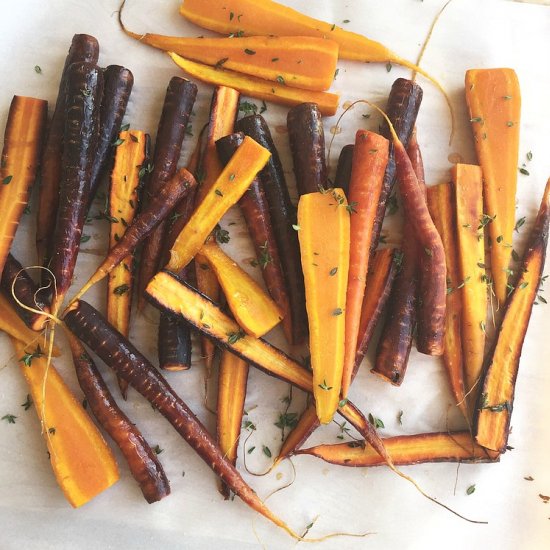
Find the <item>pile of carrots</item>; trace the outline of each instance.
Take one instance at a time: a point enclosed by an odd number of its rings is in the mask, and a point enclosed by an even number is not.
[[[52,343],[55,330],[66,331],[78,380],[97,423],[119,447],[147,502],[155,502],[170,494],[169,481],[157,456],[133,422],[123,413],[93,360],[94,353],[116,373],[124,400],[131,385],[162,414],[220,478],[224,496],[235,495],[296,538],[301,538],[271,511],[245,481],[235,466],[250,364],[311,394],[314,398],[284,442],[276,463],[294,454],[309,454],[336,464],[351,466],[387,465],[404,478],[396,466],[434,461],[497,461],[506,448],[522,344],[543,272],[550,217],[550,180],[520,268],[510,270],[520,119],[520,89],[512,69],[471,70],[466,74],[466,94],[480,166],[456,164],[447,183],[427,187],[415,126],[423,91],[414,80],[396,79],[390,92],[380,133],[358,129],[354,142],[342,149],[334,182],[328,179],[322,115],[335,113],[338,100],[327,93],[338,56],[365,61],[395,61],[420,70],[375,42],[303,16],[271,1],[229,0],[208,3],[185,0],[180,11],[185,17],[214,31],[246,34],[242,39],[187,39],[127,33],[150,45],[171,51],[172,58],[191,75],[215,85],[208,124],[198,138],[186,168],[177,167],[198,88],[192,81],[173,76],[168,85],[154,149],[146,132],[122,124],[133,84],[132,72],[121,66],[98,67],[99,43],[89,35],[75,35],[62,74],[55,112],[47,125],[45,100],[15,96],[10,109],[0,170],[2,221],[0,248],[0,328],[11,336],[22,372],[30,388],[59,485],[73,507],[84,504],[118,480],[118,468],[108,444],[50,362],[59,351]],[[347,397],[379,322],[383,325],[371,371],[397,387],[403,382],[413,341],[420,353],[442,357],[456,403],[470,430],[381,439],[374,426]],[[193,332],[199,333],[207,378],[211,378],[216,349],[220,349],[216,435],[209,433],[163,375],[190,369]],[[108,200],[102,216],[110,221],[110,248],[104,261],[76,295],[67,301],[88,211],[102,179],[109,179]],[[297,209],[292,203],[281,162],[266,121],[258,113],[238,119],[240,93],[293,105],[286,120],[299,198]],[[9,251],[36,175],[40,174],[36,264],[43,267],[39,287]],[[225,235],[218,222],[237,203],[243,213],[267,292],[224,252]],[[160,310],[157,369],[128,339],[134,293],[139,314],[147,301]],[[358,430],[365,442],[301,448],[316,427],[330,422],[337,413]],[[396,181],[404,213],[404,238],[400,249],[378,247],[387,203]],[[280,323],[289,345],[309,343],[310,369],[262,338]],[[80,298],[91,286],[108,276],[106,317]],[[497,304],[495,341],[486,341],[488,301]],[[313,73],[305,56],[326,56]],[[139,269],[133,262],[141,245]]]

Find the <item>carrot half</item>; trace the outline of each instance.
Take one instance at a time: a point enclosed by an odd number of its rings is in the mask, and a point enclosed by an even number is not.
[[[499,454],[490,451],[472,441],[470,432],[462,432],[438,433],[429,433],[382,438],[384,443],[395,465],[406,465],[439,462],[460,462],[469,463],[494,462],[499,460]],[[366,445],[362,442],[352,442],[329,445],[321,445],[307,449],[295,451],[299,455],[310,455],[320,458],[329,463],[351,467],[369,467],[385,465],[384,461],[371,446]]]
[[[167,52],[172,60],[188,75],[205,83],[217,86],[228,86],[247,96],[288,106],[293,106],[305,102],[313,102],[318,104],[321,112],[324,116],[331,116],[335,114],[338,107],[339,99],[338,95],[326,92],[319,92],[290,87],[279,81],[275,83],[258,78],[227,70],[216,68],[184,58],[172,52]]]
[[[505,313],[488,366],[480,393],[474,424],[476,440],[480,445],[499,452],[505,452],[508,439],[515,387],[523,344],[528,327],[533,305],[536,298],[545,264],[550,218],[550,180],[548,180],[534,226],[529,237],[528,246],[519,271],[520,275],[509,298]]]
[[[160,221],[166,218],[176,203],[180,200],[196,186],[196,181],[188,171],[182,168],[169,181],[161,190],[139,214],[110,251],[104,261],[72,300],[76,301],[92,286],[103,279],[135,249]]]
[[[445,251],[446,261],[447,281],[446,315],[443,359],[451,391],[457,405],[466,419],[470,418],[465,396],[464,372],[462,334],[462,295],[459,287],[461,283],[461,277],[458,252],[456,212],[453,187],[449,182],[428,187],[427,192],[427,198],[429,210],[435,225],[441,237]]]
[[[189,263],[200,249],[206,239],[229,208],[238,201],[258,172],[264,167],[270,156],[270,152],[250,138],[246,138],[222,172],[211,189],[197,207],[188,222],[178,236],[170,251],[170,259],[166,267],[170,271],[177,273]]]
[[[179,77],[172,77],[167,88],[157,133],[152,170],[145,191],[145,200],[152,201],[176,172],[185,133],[197,93],[197,88],[195,84]],[[160,221],[146,238],[142,248],[138,276],[137,290],[138,294],[138,309],[143,309],[143,292],[147,284],[159,267],[162,251],[162,243],[166,229],[164,221]]]
[[[351,210],[350,225],[349,272],[347,286],[345,328],[345,351],[342,381],[342,397],[347,398],[355,362],[361,315],[369,264],[369,251],[372,238],[372,232],[389,154],[389,140],[373,132],[357,130],[352,163],[352,169],[348,197]]]
[[[4,137],[4,143],[0,165],[0,210],[2,214],[0,221],[0,274],[1,274],[21,217],[28,202],[31,190],[37,174],[47,117],[47,104],[45,100],[15,95],[11,102]]]
[[[298,206],[298,232],[306,295],[306,305],[310,338],[309,344],[313,374],[313,389],[318,417],[322,425],[330,422],[338,407],[344,367],[347,308],[346,294],[350,261],[350,214],[346,198],[341,189],[305,194],[300,199]]]
[[[280,309],[283,317],[282,324],[284,333],[288,342],[292,342],[292,318],[287,287],[284,276],[277,242],[275,235],[266,194],[257,176],[251,183],[249,188],[242,196],[238,203],[242,212],[252,241],[254,246],[258,263],[261,268],[263,279],[271,296]],[[218,140],[216,144],[219,156],[223,163],[227,163],[244,138],[244,134],[240,132],[231,134]]]
[[[515,208],[518,164],[521,94],[517,76],[513,69],[473,69],[466,72],[465,83],[466,101],[468,105],[478,160],[483,172],[483,191],[485,207],[485,213],[493,219],[488,228],[491,239],[491,266],[496,296],[500,304],[504,304],[507,296],[508,272],[512,251],[512,242],[515,223]]]
[[[62,178],[60,184],[59,206],[54,239],[54,248],[50,268],[54,278],[55,290],[51,303],[52,314],[56,316],[71,285],[81,240],[82,230],[86,217],[90,185],[91,171],[97,149],[99,125],[99,114],[103,85],[102,73],[95,65],[88,63],[75,63],[67,69],[67,79],[66,116],[62,168]]]
[[[89,304],[81,301],[75,302],[64,318],[66,323],[72,331],[99,355],[118,375],[123,377],[163,415],[223,482],[250,507],[289,533],[292,537],[298,537],[286,524],[272,513],[253,490],[243,479],[235,467],[224,455],[210,434],[185,403],[174,391],[165,379],[133,345],[110,326],[102,316]],[[149,285],[153,284],[155,277]]]
[[[113,248],[125,232],[127,227],[132,224],[141,200],[138,191],[140,184],[142,171],[148,162],[150,145],[149,135],[139,130],[128,130],[120,133],[118,138],[120,142],[116,149],[113,168],[111,172],[108,211],[110,226],[109,249]],[[109,275],[107,290],[107,319],[118,331],[128,337],[129,331],[133,289],[134,255],[132,251]],[[122,395],[126,400],[127,392],[127,384],[123,379],[118,380]]]
[[[61,178],[61,170],[66,107],[66,89],[68,69],[74,62],[88,62],[93,64],[97,63],[99,52],[99,45],[96,39],[92,36],[84,34],[75,34],[72,39],[71,45],[62,71],[58,94],[53,115],[50,122],[41,158],[41,173],[39,189],[36,231],[37,265],[47,265],[51,256],[59,201],[59,186]]]
[[[335,178],[334,180],[336,186],[342,188],[347,195],[349,188],[349,184],[351,177],[352,164],[354,144],[347,144],[342,149],[339,156],[337,165]]]
[[[85,504],[118,481],[119,473],[115,458],[99,431],[82,406],[69,389],[54,366],[35,346],[27,346],[22,342],[11,339],[17,355],[20,371],[28,385],[35,409],[42,425],[42,430],[50,456],[50,463],[58,484],[71,505],[76,508]]]

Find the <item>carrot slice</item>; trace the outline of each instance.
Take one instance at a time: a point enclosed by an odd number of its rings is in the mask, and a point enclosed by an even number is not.
[[[31,189],[36,177],[46,123],[47,111],[47,104],[45,100],[15,95],[11,102],[4,137],[4,143],[0,166],[0,210],[2,214],[0,218],[0,274],[1,274],[20,220],[29,199]]]
[[[504,304],[507,295],[508,271],[512,251],[511,247],[515,222],[515,209],[518,161],[521,95],[517,75],[512,69],[496,68],[494,69],[473,69],[466,72],[465,83],[466,100],[468,105],[478,160],[483,172],[483,190],[485,205],[485,213],[493,219],[489,226],[489,232],[491,239],[491,266],[496,296],[500,303]]]
[[[257,337],[263,336],[282,320],[282,312],[275,302],[267,295],[259,285],[228,256],[221,249],[215,242],[209,241],[199,250],[209,263],[221,286],[230,309],[238,323],[247,333]]]
[[[76,508],[88,502],[119,480],[118,467],[111,451],[101,434],[87,414],[81,404],[70,391],[53,365],[41,354],[36,350],[36,346],[27,346],[18,340],[12,339],[19,361],[20,370],[29,387],[35,409],[40,419],[50,458],[50,462],[58,483],[70,504]]]
[[[487,312],[487,288],[484,263],[485,257],[483,229],[487,223],[492,223],[492,219],[483,214],[482,182],[481,168],[473,165],[456,164],[452,169],[456,206],[456,228],[458,240],[458,251],[461,279],[458,285],[462,300],[462,343],[464,358],[465,389],[467,394],[478,384],[483,364],[485,340],[485,327]]]
[[[310,337],[309,342],[313,375],[313,390],[318,416],[321,423],[326,424],[331,420],[338,407],[344,364],[344,350],[346,319],[346,295],[350,256],[350,215],[346,198],[341,189],[335,189],[331,191],[306,194],[301,196],[298,207],[298,232],[306,294],[306,305]]]
[[[173,61],[187,74],[203,82],[214,85],[231,87],[248,96],[280,104],[293,106],[305,102],[313,102],[318,104],[321,112],[324,116],[331,116],[335,114],[339,103],[339,96],[331,93],[306,90],[290,87],[281,82],[274,83],[250,76],[243,75],[237,72],[214,68],[182,57],[172,52],[167,52]]]
[[[533,305],[537,295],[545,263],[550,217],[550,178],[546,186],[534,227],[529,238],[528,247],[523,259],[519,278],[514,289],[509,298],[505,314],[499,330],[494,350],[482,386],[475,422],[476,441],[485,447],[501,452],[506,450],[516,382],[522,348],[529,322]]]
[[[372,233],[389,154],[389,140],[373,132],[357,130],[353,156],[351,177],[348,196],[351,210],[350,225],[349,272],[347,286],[345,328],[345,351],[342,382],[342,398],[347,397],[354,369],[362,307],[369,264],[369,251],[372,238]]]

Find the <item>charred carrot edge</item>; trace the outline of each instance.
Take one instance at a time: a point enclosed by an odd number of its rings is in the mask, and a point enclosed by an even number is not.
[[[500,455],[484,448],[472,441],[470,432],[462,432],[438,433],[429,433],[383,438],[383,442],[395,465],[407,465],[437,462],[462,462],[466,463],[493,462],[499,461]],[[369,467],[385,465],[384,460],[378,455],[374,449],[363,442],[351,441],[352,442],[329,445],[323,445],[296,451],[295,454],[315,456],[333,464],[352,467]]]
[[[120,132],[118,139],[120,142],[116,149],[113,169],[111,173],[108,208],[110,227],[109,248],[113,248],[121,238],[128,226],[132,224],[139,206],[140,197],[138,191],[143,167],[147,164],[149,157],[149,135],[139,130],[129,130]],[[121,333],[128,337],[133,289],[134,254],[130,253],[119,265],[112,270],[108,277],[107,296],[107,319]],[[128,386],[124,380],[120,379],[118,381],[122,396],[126,399]]]
[[[73,299],[73,301],[78,299],[92,286],[104,278],[137,247],[156,225],[166,218],[176,203],[180,200],[196,186],[196,182],[194,178],[187,170],[182,168],[172,177],[160,191],[138,215],[109,253],[103,262]]]
[[[342,188],[347,196],[349,189],[349,184],[351,177],[352,163],[354,147],[354,144],[347,144],[342,149],[339,156],[337,165],[335,179],[334,177],[335,186]]]
[[[508,299],[506,310],[486,372],[481,389],[474,422],[476,439],[479,444],[496,451],[502,452],[506,450],[513,404],[515,385],[518,372],[521,353],[533,306],[540,284],[546,257],[550,216],[550,178],[547,183],[535,223],[530,235],[527,248],[515,287]]]
[[[270,156],[270,152],[250,138],[245,138],[242,144],[222,172],[214,185],[202,201],[198,204],[188,222],[178,236],[170,251],[170,259],[166,267],[170,271],[177,273],[191,261],[227,210],[240,199],[258,172],[264,167]]]
[[[32,313],[19,305],[12,294],[12,291],[19,301],[29,308],[37,309],[49,313],[49,308],[43,299],[42,294],[36,286],[34,282],[17,259],[10,253],[7,257],[2,274],[0,284],[3,291],[18,314],[28,327],[34,330],[39,331],[43,329],[46,318],[36,313]]]
[[[270,214],[265,192],[256,176],[248,189],[238,202],[242,212],[252,241],[255,249],[257,261],[260,267],[265,284],[270,294],[281,310],[283,319],[282,324],[284,333],[288,342],[292,342],[292,319],[287,288],[282,268],[279,251],[272,226]],[[231,134],[220,139],[215,144],[223,164],[227,163],[243,140],[245,135],[241,132]]]
[[[233,88],[244,95],[279,104],[293,106],[305,102],[317,103],[323,116],[331,116],[335,114],[339,103],[339,96],[331,93],[306,90],[291,87],[278,82],[274,83],[251,76],[247,76],[236,72],[212,67],[186,59],[172,52],[167,52],[173,61],[188,75],[205,83],[217,86],[225,86]]]
[[[443,359],[451,391],[458,406],[465,418],[469,418],[468,409],[465,398],[462,334],[462,295],[457,288],[460,284],[461,279],[458,255],[456,212],[454,206],[453,188],[450,182],[428,187],[427,198],[429,210],[435,225],[442,239],[446,257],[447,279],[448,288]]]
[[[206,242],[200,250],[201,254],[209,263],[221,286],[228,306],[236,320],[245,332],[257,337],[263,336],[278,324],[282,318],[282,312],[275,302],[265,292],[258,283],[224,252],[216,242],[211,240]]]
[[[400,140],[406,148],[413,130],[423,97],[423,89],[413,81],[398,77],[393,84],[387,101],[386,112]],[[381,229],[386,210],[386,205],[396,180],[396,165],[394,155],[394,147],[391,141],[391,134],[388,124],[384,121],[381,128],[381,134],[390,140],[390,153],[381,193],[374,228],[370,252],[372,255],[378,246]]]
[[[196,197],[196,204],[200,203],[211,189],[221,174],[223,166],[218,157],[215,144],[218,139],[232,132],[237,117],[240,93],[227,86],[217,86],[212,95],[206,139],[204,150],[200,163],[201,182]],[[209,264],[199,252],[195,264],[195,274],[198,288],[201,292],[210,297],[215,301],[219,301],[221,290],[217,277],[210,268]],[[200,336],[201,354],[206,366],[206,378],[210,379],[215,353],[215,346],[206,337]]]
[[[52,252],[52,245],[56,222],[59,199],[59,187],[61,176],[61,168],[66,107],[66,88],[68,68],[72,63],[81,62],[97,63],[99,52],[99,44],[94,37],[84,34],[74,34],[61,76],[58,94],[54,112],[48,130],[41,158],[41,173],[39,189],[36,231],[37,265],[47,265]]]
[[[316,192],[321,188],[327,188],[327,172],[325,154],[325,140],[322,116],[316,103],[303,103],[290,109],[287,115],[287,124],[290,148],[292,155],[294,172],[299,195]]]
[[[0,330],[19,341],[29,345],[33,344],[36,349],[37,345],[42,350],[46,349],[46,335],[42,336],[29,328],[17,314],[14,306],[6,295],[3,289],[0,293]],[[54,346],[52,352],[52,356],[60,356],[60,351],[58,347]]]
[[[350,225],[350,254],[346,301],[346,322],[344,368],[342,378],[342,397],[347,398],[355,363],[361,314],[369,265],[369,250],[372,238],[372,231],[389,155],[389,140],[370,131],[358,130],[356,134],[348,199],[351,208]]]
[[[241,429],[246,394],[249,364],[228,351],[224,351],[221,357],[219,369],[217,411],[217,442],[225,457],[234,465],[236,464],[239,440]],[[226,484],[222,484],[221,491],[226,500],[230,495],[230,491]]]
[[[21,218],[29,200],[31,190],[37,174],[47,117],[47,104],[45,100],[14,95],[11,101],[4,136],[4,142],[0,165],[0,210],[3,214],[0,218],[0,275],[2,272]]]
[[[152,201],[176,172],[182,146],[188,123],[197,93],[197,88],[195,84],[187,80],[177,77],[172,77],[168,85],[157,132],[152,171],[145,192],[145,201]],[[145,240],[142,248],[139,267],[137,287],[138,299],[138,309],[141,310],[144,304],[143,297],[143,292],[148,283],[159,267],[160,257],[162,253],[162,243],[166,229],[165,223],[161,221],[151,232]]]
[[[389,296],[391,287],[396,273],[395,250],[387,248],[376,251],[371,263],[362,309],[357,350],[353,375],[354,378],[365,355],[376,325],[382,313],[385,304]],[[317,417],[314,405],[309,405],[301,416],[296,426],[288,435],[282,447],[276,460],[277,463],[294,453],[294,451],[302,446],[307,439],[320,424]]]
[[[120,409],[92,359],[76,336],[69,331],[66,331],[73,357],[73,361],[79,384],[94,416],[102,427],[115,442],[121,451],[134,478],[138,483],[147,502],[151,503],[159,501],[170,493],[169,481],[156,455],[144,438],[139,430]]]
[[[99,115],[103,84],[102,73],[96,66],[89,63],[76,63],[69,67],[67,73],[67,93],[66,104],[67,116],[65,124],[64,142],[58,212],[54,240],[54,247],[50,268],[54,278],[56,291],[52,298],[51,307],[52,314],[56,316],[71,285],[79,249],[83,226],[86,218],[92,165],[97,147],[99,126]]]
[[[494,219],[488,226],[491,243],[491,266],[495,293],[500,305],[504,305],[508,291],[508,270],[511,258],[513,234],[515,223],[516,196],[521,108],[521,93],[517,75],[513,69],[501,68],[467,70],[465,78],[465,92],[478,160],[483,172],[483,194],[486,214]]]
[[[71,505],[76,508],[85,504],[118,481],[119,475],[117,464],[111,450],[96,426],[62,379],[56,368],[34,345],[28,346],[18,340],[12,339],[18,361],[20,371],[28,386],[35,410],[40,420],[50,459],[50,463],[58,484]]]
[[[224,483],[251,508],[296,537],[286,524],[272,513],[253,490],[243,479],[231,462],[226,458],[212,437],[181,398],[177,395],[164,378],[136,348],[110,325],[93,307],[81,301],[74,303],[65,316],[65,322],[74,333],[98,354],[118,375],[123,377],[160,412]]]
[[[271,221],[281,261],[290,303],[292,328],[293,332],[291,344],[300,344],[307,336],[307,316],[305,306],[305,292],[301,267],[300,253],[297,233],[293,227],[296,223],[296,210],[291,201],[284,175],[283,167],[267,124],[260,114],[241,118],[235,125],[236,131],[241,131],[246,135],[251,137],[271,152],[271,159],[259,175],[260,184],[264,191],[268,202]]]
[[[484,266],[485,252],[483,229],[491,219],[483,216],[482,175],[480,166],[457,164],[451,169],[455,195],[456,225],[461,282],[457,286],[463,285],[460,291],[462,302],[462,341],[465,383],[465,390],[467,394],[478,384],[483,365],[485,342],[485,331],[487,312],[487,279]]]
[[[92,168],[89,198],[90,206],[101,182],[101,177],[107,172],[118,143],[117,137],[120,131],[123,118],[128,104],[134,81],[133,73],[127,68],[117,65],[110,65],[103,70],[104,80],[104,88],[100,111],[100,122],[98,148]]]

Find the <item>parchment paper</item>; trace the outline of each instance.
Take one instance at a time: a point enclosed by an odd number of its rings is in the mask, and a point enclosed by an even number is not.
[[[430,464],[404,468],[428,492],[470,518],[490,521],[488,525],[468,524],[422,498],[412,486],[383,467],[369,470],[340,468],[303,455],[293,460],[297,476],[292,486],[268,499],[269,506],[300,532],[318,517],[309,535],[321,536],[337,531],[373,533],[366,538],[334,538],[317,546],[321,548],[423,549],[498,548],[502,550],[548,548],[550,508],[538,495],[550,495],[550,474],[548,469],[550,402],[550,326],[548,305],[535,306],[522,357],[509,444],[514,447],[495,465]],[[21,408],[28,392],[18,371],[8,339],[0,334],[0,415],[16,414],[16,424],[0,421],[0,549],[239,548],[291,549],[296,543],[237,500],[227,503],[219,496],[215,476],[160,415],[134,391],[122,406],[139,426],[150,443],[164,449],[160,457],[171,481],[172,495],[156,505],[147,505],[121,459],[121,481],[80,510],[72,510],[58,488],[50,469],[35,411]],[[528,216],[514,246],[521,252],[549,174],[550,8],[499,0],[456,0],[441,17],[422,65],[446,85],[457,115],[457,135],[449,148],[449,114],[440,93],[420,77],[425,93],[418,121],[418,135],[423,151],[429,185],[449,179],[449,154],[457,154],[466,162],[475,162],[463,91],[464,74],[467,68],[509,66],[518,72],[523,96],[520,161],[526,163],[530,176],[519,175],[517,217]],[[135,84],[126,118],[133,126],[155,133],[168,78],[181,73],[164,54],[134,42],[120,32],[116,20],[117,0],[3,1],[0,10],[0,128],[4,127],[12,94],[47,98],[53,110],[61,68],[73,33],[95,34],[101,45],[100,64],[123,64],[134,72]],[[393,388],[372,376],[366,363],[349,396],[366,414],[370,412],[384,421],[383,436],[464,427],[453,407],[441,363],[413,352],[403,387]],[[381,41],[403,56],[415,60],[431,21],[444,2],[437,0],[324,0],[284,0],[288,5]],[[250,471],[262,473],[272,462],[260,451],[265,444],[275,456],[281,443],[281,432],[275,425],[289,386],[251,369],[246,407],[249,419],[258,427],[245,445],[256,449],[246,456]],[[399,76],[410,77],[409,70],[341,61],[333,90],[342,94],[341,105],[363,97],[384,106],[392,82]],[[177,15],[179,1],[128,0],[125,21],[132,31],[193,36],[208,34]],[[168,374],[169,381],[211,430],[216,420],[203,406],[203,368],[197,354],[190,372]],[[95,221],[84,231],[91,236],[79,258],[75,286],[82,284],[105,252],[106,221]],[[332,174],[341,146],[352,141],[357,127],[376,129],[381,119],[365,106],[358,105],[344,119],[331,151]],[[230,232],[229,253],[258,279],[259,271],[248,264],[253,253],[238,211],[232,210],[221,224]],[[291,188],[294,184],[286,134],[286,109],[269,104],[266,115],[283,160]],[[144,316],[134,318],[131,336],[136,345],[155,362],[156,312],[150,308]],[[34,263],[34,222],[36,204],[18,231],[14,252],[26,266]],[[265,477],[244,476],[263,498],[294,478],[289,462]],[[192,121],[195,137],[207,118],[211,89],[201,86]],[[335,423],[317,431],[306,445],[338,441],[339,427]],[[80,397],[67,353],[54,362]],[[385,230],[389,244],[399,242],[397,216]],[[98,286],[87,298],[103,309],[105,287]],[[305,397],[295,390],[289,412],[302,412]],[[335,116],[325,120],[328,139],[336,120]],[[195,140],[186,138],[183,165]],[[282,336],[274,330],[271,340],[282,346]],[[475,492],[468,496],[465,490],[475,483]],[[241,446],[238,468],[244,471]],[[402,426],[396,418],[402,409]]]

